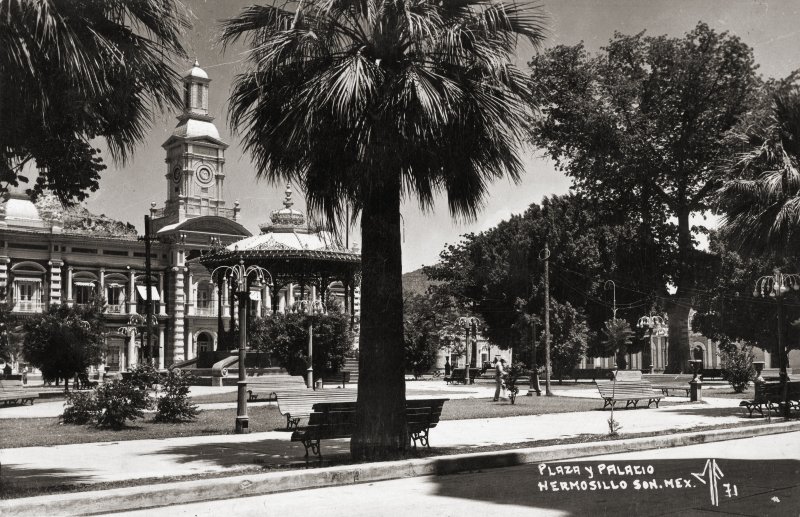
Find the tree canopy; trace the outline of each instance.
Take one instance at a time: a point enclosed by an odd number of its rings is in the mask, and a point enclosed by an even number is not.
[[[67,305],[51,305],[45,313],[36,316],[25,322],[24,327],[26,333],[23,345],[23,354],[27,361],[40,370],[45,380],[65,379],[65,389],[67,389],[67,380],[77,374],[84,373],[90,366],[98,364],[101,360],[104,342],[103,308],[105,304],[102,299],[96,299],[86,306],[71,307]]]
[[[89,191],[97,191],[100,172],[105,169],[93,139],[103,138],[113,158],[123,161],[145,136],[155,112],[166,107],[179,106],[181,100],[174,60],[187,57],[178,37],[189,25],[187,13],[178,0],[7,0],[0,3],[0,146],[0,194],[20,182],[30,183],[29,191],[35,196],[47,190],[54,192],[62,202],[85,199]],[[24,170],[33,163],[40,173],[36,178],[25,177]]]
[[[719,167],[731,153],[726,135],[750,108],[759,83],[751,48],[731,34],[715,31],[702,22],[682,38],[616,34],[597,55],[590,55],[582,45],[557,46],[534,57],[530,63],[534,97],[541,114],[531,138],[534,144],[544,149],[573,180],[576,190],[639,225],[637,232],[644,248],[654,254],[644,256],[645,272],[653,274],[650,283],[658,286],[665,275],[678,291],[667,300],[670,324],[670,371],[685,370],[689,347],[676,345],[687,342],[689,298],[697,280],[695,276],[696,249],[689,217],[713,208],[712,201],[725,176]]]

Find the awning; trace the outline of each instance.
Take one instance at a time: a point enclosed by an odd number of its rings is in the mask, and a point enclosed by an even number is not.
[[[40,283],[43,281],[39,278],[14,277],[14,282],[21,283]]]
[[[143,300],[147,301],[147,293],[146,286],[142,285],[136,285],[137,291],[139,295]],[[151,286],[151,301],[160,301],[160,297],[157,289],[155,286]]]
[[[76,281],[74,282],[75,286],[91,287],[94,287],[95,285],[93,281]]]

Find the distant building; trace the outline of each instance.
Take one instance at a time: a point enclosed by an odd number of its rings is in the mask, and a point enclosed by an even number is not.
[[[152,338],[159,368],[217,349],[220,327],[229,328],[231,311],[229,291],[214,285],[207,270],[193,259],[212,247],[225,246],[253,235],[240,222],[239,202],[229,209],[224,198],[225,154],[228,144],[221,140],[208,109],[209,78],[197,63],[184,77],[184,109],[171,136],[164,142],[166,199],[163,209],[151,203],[150,212],[155,239],[151,251],[151,297],[159,325],[158,335]],[[127,331],[131,315],[146,313],[145,243],[139,239],[133,226],[92,214],[80,207],[65,209],[51,196],[45,196],[34,203],[23,194],[13,194],[0,205],[0,286],[14,301],[14,313],[21,318],[44,311],[52,304],[84,304],[98,294],[107,300],[105,357],[100,367],[115,371],[128,369],[142,358],[142,336]],[[270,241],[285,249],[316,249],[330,245],[326,237],[308,226],[300,212],[291,208],[291,191],[287,189],[285,207],[272,213],[272,224],[264,225]],[[289,310],[304,294],[300,285],[288,283],[272,294],[280,311]],[[272,313],[272,304],[264,302],[269,294],[265,285],[262,292],[252,293],[252,311],[261,317]],[[330,285],[331,296],[342,296],[340,285]],[[358,289],[352,305],[358,311]]]

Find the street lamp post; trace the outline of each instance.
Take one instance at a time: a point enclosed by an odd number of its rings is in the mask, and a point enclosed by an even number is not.
[[[470,381],[469,371],[471,363],[470,362],[470,350],[471,346],[469,338],[470,336],[470,330],[472,330],[473,335],[473,339],[477,339],[477,318],[473,317],[458,317],[457,324],[465,329],[466,340],[465,343],[465,354],[466,358],[465,363],[465,385],[469,385]]]
[[[314,389],[313,353],[313,323],[311,319],[309,319],[308,328],[308,359],[309,365],[307,369],[307,388]],[[301,300],[297,307],[300,313],[311,315],[324,312],[324,309],[320,303],[310,303],[306,300]]]
[[[778,330],[777,335],[777,351],[779,358],[780,377],[784,406],[784,416],[788,419],[790,411],[788,400],[788,351],[785,344],[784,333],[784,316],[783,297],[790,289],[800,290],[800,274],[783,274],[776,268],[771,275],[763,276],[756,280],[753,296],[774,297],[776,301]]]
[[[235,434],[249,434],[249,418],[247,414],[247,387],[245,363],[247,344],[247,311],[250,292],[249,278],[253,275],[253,282],[257,284],[264,282],[266,274],[272,284],[272,278],[269,272],[260,266],[252,265],[245,267],[244,260],[240,259],[238,264],[231,266],[220,266],[211,273],[212,279],[217,270],[221,270],[224,276],[228,276],[233,284],[235,281],[235,289],[239,307],[239,334],[237,400],[237,414],[235,424]]]

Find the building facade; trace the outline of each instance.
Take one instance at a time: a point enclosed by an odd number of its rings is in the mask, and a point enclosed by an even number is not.
[[[208,109],[210,78],[196,63],[183,77],[184,105],[174,131],[164,144],[166,193],[163,208],[151,203],[151,298],[158,323],[158,334],[151,336],[158,367],[162,368],[197,356],[199,351],[217,350],[220,326],[228,328],[232,312],[230,290],[214,284],[207,269],[194,259],[209,250],[234,243],[253,235],[240,222],[239,203],[228,208],[224,195],[226,142],[222,141]],[[0,206],[0,289],[14,301],[13,311],[18,320],[45,311],[53,304],[86,305],[93,297],[102,296],[106,301],[106,346],[102,369],[121,372],[138,363],[143,353],[144,337],[138,333],[132,319],[146,311],[145,245],[133,226],[92,214],[80,207],[64,208],[53,197],[45,196],[33,203],[25,194],[11,194]],[[273,294],[280,299],[280,310],[289,310],[304,294],[298,286],[289,283]],[[251,311],[262,318],[273,312],[266,293],[252,293]],[[338,286],[331,286],[331,293],[335,296]]]

